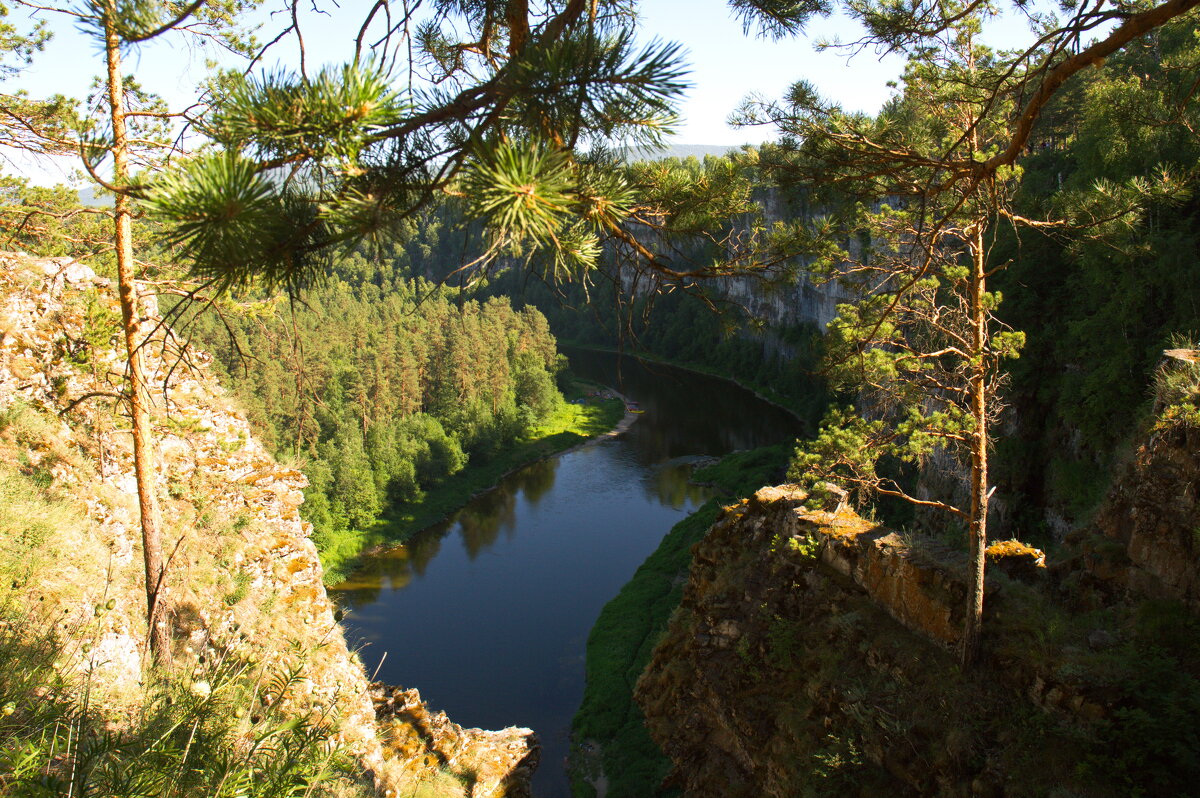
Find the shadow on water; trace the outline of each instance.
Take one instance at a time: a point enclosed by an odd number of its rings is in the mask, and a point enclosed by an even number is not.
[[[618,388],[645,411],[625,434],[529,466],[505,478],[496,489],[480,495],[450,519],[415,536],[410,542],[375,555],[332,593],[348,611],[345,622],[351,640],[360,647],[369,671],[383,659],[378,677],[391,684],[418,687],[429,704],[464,725],[495,729],[513,725],[535,728],[543,744],[542,764],[535,778],[536,796],[554,798],[569,794],[564,770],[570,721],[582,697],[586,638],[601,607],[620,590],[670,527],[698,507],[709,494],[688,481],[696,460],[792,439],[802,431],[795,418],[730,383],[710,377],[603,353],[568,351],[574,371],[589,379]]]

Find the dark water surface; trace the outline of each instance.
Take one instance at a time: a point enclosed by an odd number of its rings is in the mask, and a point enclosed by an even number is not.
[[[801,432],[796,419],[729,382],[604,353],[569,350],[572,367],[580,376],[615,387],[646,410],[627,433],[521,469],[444,523],[419,534],[411,542],[373,558],[333,593],[348,611],[344,622],[352,643],[360,646],[369,673],[384,659],[376,677],[390,684],[417,687],[432,710],[443,710],[462,726],[496,729],[508,726],[533,727],[543,743],[542,763],[534,783],[538,798],[557,798],[569,795],[564,769],[570,722],[583,697],[585,640],[602,606],[614,596],[670,528],[708,498],[703,490],[688,484],[691,456],[713,456],[793,439]]]

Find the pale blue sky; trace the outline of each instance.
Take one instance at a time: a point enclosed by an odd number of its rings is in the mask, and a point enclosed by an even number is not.
[[[681,107],[682,123],[673,142],[681,144],[739,145],[772,139],[775,132],[767,128],[732,129],[725,121],[744,96],[755,93],[769,99],[779,98],[790,84],[801,78],[809,80],[826,96],[856,110],[875,112],[891,93],[886,84],[898,76],[903,66],[897,57],[880,59],[867,50],[850,59],[835,51],[815,52],[813,43],[819,36],[854,38],[854,29],[846,19],[818,20],[803,37],[774,41],[744,34],[740,23],[721,0],[641,0],[642,36],[679,42],[687,49],[693,86]],[[65,20],[54,23],[55,39],[23,77],[4,86],[5,91],[24,87],[36,96],[57,92],[83,98],[93,77],[102,70],[101,54],[96,44]],[[127,67],[150,89],[166,96],[176,107],[190,96],[194,77],[203,71],[204,53],[189,50],[175,39],[142,45],[130,58]],[[311,17],[303,23],[311,71],[314,61],[343,59],[352,53],[353,39],[364,9],[370,6],[365,0],[343,0],[336,17]],[[74,165],[47,172],[28,168],[21,170],[39,182],[60,182]],[[274,51],[274,58],[296,63],[296,46],[285,44]]]
[[[900,74],[904,64],[896,57],[881,59],[866,51],[848,62],[846,56],[832,51],[817,53],[813,44],[820,36],[850,38],[854,34],[852,24],[844,18],[817,21],[803,37],[775,41],[744,34],[741,23],[724,3],[714,0],[645,0],[640,5],[645,33],[680,42],[688,49],[693,87],[682,108],[683,123],[677,135],[678,143],[731,145],[760,142],[775,137],[771,128],[731,129],[725,121],[745,96],[754,92],[768,99],[778,99],[797,79],[808,79],[826,96],[856,110],[876,112],[892,91],[885,85]]]

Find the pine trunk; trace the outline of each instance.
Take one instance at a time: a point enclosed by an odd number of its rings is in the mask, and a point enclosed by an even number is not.
[[[114,209],[116,254],[122,323],[128,359],[129,397],[132,424],[133,446],[144,559],[149,651],[153,661],[160,666],[169,666],[171,659],[170,636],[167,626],[165,594],[165,571],[162,558],[161,519],[156,492],[155,457],[149,413],[149,398],[142,359],[139,303],[136,289],[132,242],[131,213],[128,196],[117,192]],[[105,46],[107,66],[107,84],[113,134],[114,182],[119,187],[127,183],[129,174],[127,137],[121,68],[120,42],[113,24],[114,4],[109,3],[105,23]]]
[[[964,669],[972,668],[979,654],[983,611],[988,500],[987,481],[988,434],[986,366],[987,326],[987,311],[984,304],[985,284],[985,256],[982,225],[976,225],[971,234],[970,248],[972,257],[971,296],[972,356],[970,388],[971,412],[976,428],[971,438],[970,511],[970,577],[961,649],[961,663]]]

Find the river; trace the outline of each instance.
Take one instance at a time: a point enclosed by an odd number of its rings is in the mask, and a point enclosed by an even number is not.
[[[334,591],[337,601],[349,610],[343,623],[353,644],[360,646],[367,670],[389,684],[418,688],[432,710],[445,710],[455,722],[468,727],[528,726],[538,732],[543,748],[541,764],[533,785],[538,798],[563,798],[569,794],[564,767],[570,724],[583,696],[585,640],[602,606],[614,596],[672,526],[708,499],[704,489],[688,484],[692,460],[794,439],[801,429],[795,418],[730,382],[682,370],[596,352],[569,350],[573,370],[585,378],[617,388],[646,411],[626,433],[520,469],[448,520],[373,558]]]

